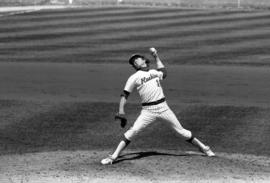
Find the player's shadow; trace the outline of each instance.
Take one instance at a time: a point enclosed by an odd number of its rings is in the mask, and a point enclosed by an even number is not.
[[[128,161],[140,159],[146,158],[152,156],[205,156],[204,154],[197,152],[183,152],[179,154],[169,153],[165,153],[153,151],[147,151],[145,152],[137,152],[124,154],[120,156],[119,157],[114,163],[114,164],[119,163],[124,161]]]

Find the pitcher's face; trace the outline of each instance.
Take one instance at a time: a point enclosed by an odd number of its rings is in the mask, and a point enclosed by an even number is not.
[[[147,64],[145,59],[141,58],[137,58],[134,63],[134,65],[138,68],[142,68],[147,67]]]

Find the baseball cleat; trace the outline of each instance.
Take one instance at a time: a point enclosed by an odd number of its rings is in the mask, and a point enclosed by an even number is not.
[[[115,158],[114,160],[110,154],[107,158],[101,160],[101,164],[104,165],[110,165],[114,163],[115,162]]]
[[[207,145],[205,149],[201,149],[199,150],[207,156],[210,157],[214,157],[215,155],[215,153],[211,150],[209,146],[208,147]]]

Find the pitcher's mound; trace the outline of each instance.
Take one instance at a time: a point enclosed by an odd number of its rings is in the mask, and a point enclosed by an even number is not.
[[[47,152],[18,155],[5,155],[0,157],[0,179],[2,183],[19,182],[37,183],[36,182],[71,183],[93,183],[97,182],[104,183],[109,182],[122,183],[171,182],[270,182],[270,157],[237,154],[217,153],[217,157],[211,158],[207,157],[198,152],[186,151],[181,152],[172,150],[160,150],[156,151],[148,150],[146,151],[126,151],[115,164],[105,166],[100,164],[100,160],[107,156],[108,151],[75,151],[69,152],[65,151]]]

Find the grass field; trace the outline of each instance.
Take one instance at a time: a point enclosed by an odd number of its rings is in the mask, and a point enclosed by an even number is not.
[[[50,12],[44,11],[7,17],[0,20],[1,25],[0,32],[0,57],[1,61],[54,62],[119,62],[124,63],[129,55],[134,52],[146,52],[147,48],[154,45],[161,51],[167,62],[177,64],[232,64],[269,65],[269,20],[270,13],[267,11],[250,12],[242,11],[214,11],[192,10],[140,8],[114,8],[72,9]]]
[[[101,7],[91,8],[48,10],[0,17],[0,152],[0,179],[2,183],[19,182],[153,182],[265,182],[270,181],[269,136],[270,93],[269,40],[270,13],[266,11],[203,10],[154,8]],[[141,52],[150,57],[147,49],[154,45],[159,51],[162,59],[168,67],[168,79],[163,83],[168,102],[185,127],[189,129],[197,136],[212,147],[217,154],[217,158],[206,158],[180,139],[160,121],[149,128],[134,141],[118,163],[109,167],[100,166],[100,159],[112,151],[126,129],[120,129],[118,124],[112,120],[118,106],[119,95],[127,78],[133,71],[127,63],[127,59],[133,52]],[[127,107],[129,127],[139,114],[140,106],[137,95],[132,95]]]

